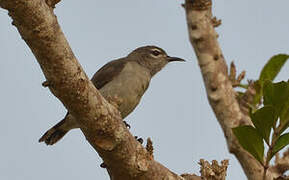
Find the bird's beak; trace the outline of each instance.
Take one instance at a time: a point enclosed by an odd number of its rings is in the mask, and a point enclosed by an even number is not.
[[[185,62],[185,60],[177,57],[173,57],[167,56],[167,61],[170,62],[176,61]]]

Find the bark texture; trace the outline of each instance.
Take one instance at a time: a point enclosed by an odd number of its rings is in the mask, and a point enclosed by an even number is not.
[[[154,160],[151,153],[146,150],[129,132],[123,123],[119,112],[103,98],[88,78],[73,53],[61,29],[53,12],[53,8],[59,0],[0,0],[0,7],[7,9],[13,20],[12,24],[16,26],[21,36],[30,48],[37,60],[47,80],[44,84],[49,87],[51,91],[77,119],[86,138],[98,153],[104,161],[111,179],[116,180],[154,180],[158,179],[171,180],[180,180],[184,178],[175,174]]]
[[[236,96],[237,94],[233,88],[233,85],[238,81],[231,82],[227,71],[227,65],[217,39],[218,35],[213,27],[220,25],[220,21],[216,20],[216,18],[212,16],[211,8],[212,4],[212,0],[186,0],[184,6],[186,13],[189,38],[197,57],[198,62],[201,70],[205,85],[209,102],[224,133],[227,143],[229,151],[234,154],[242,166],[245,173],[249,180],[262,180],[263,170],[263,166],[258,162],[246,151],[240,146],[232,131],[232,128],[240,125],[251,124],[251,121],[246,110],[248,108],[245,103],[238,103]],[[277,176],[270,170],[267,174],[267,179],[270,180]],[[242,73],[237,79],[242,79],[245,73]],[[231,72],[232,76],[235,76],[235,72]]]

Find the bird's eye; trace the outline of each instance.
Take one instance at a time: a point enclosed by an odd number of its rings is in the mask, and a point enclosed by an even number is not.
[[[154,50],[151,52],[153,54],[151,55],[158,56],[162,53],[158,50]]]

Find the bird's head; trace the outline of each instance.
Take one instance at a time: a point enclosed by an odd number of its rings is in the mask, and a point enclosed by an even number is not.
[[[138,48],[131,52],[128,56],[129,59],[137,62],[144,67],[146,67],[150,72],[152,76],[156,74],[158,72],[167,64],[170,62],[177,61],[186,61],[180,58],[168,56],[166,52],[162,49],[158,47],[154,46],[144,46],[142,47]]]

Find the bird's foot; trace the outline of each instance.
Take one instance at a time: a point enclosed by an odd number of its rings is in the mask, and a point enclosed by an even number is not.
[[[128,129],[132,128],[131,127],[126,121],[123,121],[123,122]]]
[[[138,136],[134,136],[137,141],[141,144],[143,144],[143,139],[142,138],[138,138]]]
[[[107,168],[107,166],[104,162],[100,164],[100,167],[103,168]]]

